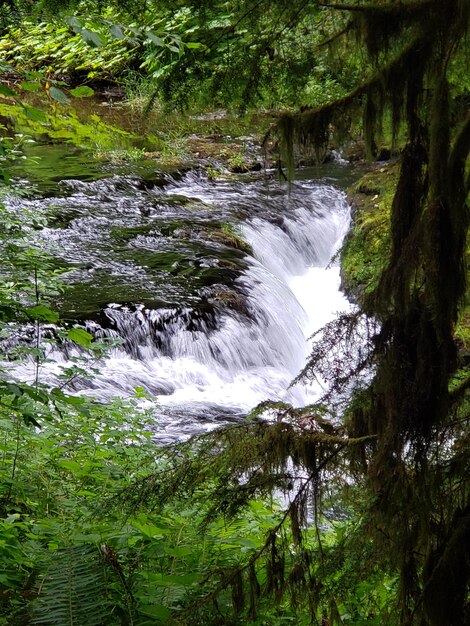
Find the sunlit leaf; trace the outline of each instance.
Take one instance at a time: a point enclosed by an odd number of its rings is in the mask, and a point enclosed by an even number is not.
[[[56,312],[43,305],[37,305],[32,307],[27,310],[28,315],[32,318],[38,320],[45,321],[53,323],[57,322],[59,318],[59,314]]]
[[[199,42],[189,42],[184,45],[189,49],[199,49],[207,47],[203,44]]]
[[[37,82],[33,82],[25,81],[21,83],[20,84],[20,88],[26,91],[33,92],[38,91],[41,87],[41,83]]]
[[[164,40],[160,37],[149,31],[146,34],[147,38],[153,43],[161,47],[165,47],[165,43]]]
[[[71,460],[61,460],[57,462],[58,466],[66,470],[74,472],[80,470],[80,465],[78,462]]]
[[[91,88],[87,86],[79,86],[71,90],[70,89],[70,94],[75,97],[79,98],[84,97],[89,97],[93,95],[94,95],[94,90]]]
[[[81,490],[77,492],[78,497],[79,496],[82,496],[91,498],[95,498],[99,495],[95,493],[88,490]]]
[[[93,339],[92,335],[83,329],[79,328],[73,328],[68,331],[67,337],[82,347],[89,348]]]

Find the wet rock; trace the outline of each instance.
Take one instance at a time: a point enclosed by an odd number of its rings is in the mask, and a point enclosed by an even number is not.
[[[186,196],[182,194],[173,194],[165,197],[165,204],[171,206],[183,206],[186,208],[190,208],[193,206],[198,209],[208,205],[198,198],[194,197]]]
[[[242,251],[248,254],[252,254],[252,249],[250,245],[240,237],[237,233],[228,229],[226,230],[220,230],[202,231],[209,241],[213,241]]]
[[[222,284],[216,284],[200,290],[200,295],[210,302],[244,315],[249,315],[249,305],[246,296]]]
[[[252,253],[252,248],[239,234],[228,225],[212,226],[202,226],[195,224],[178,225],[170,234],[176,238],[186,240],[201,240],[220,244],[250,254]]]
[[[250,170],[249,166],[244,164],[240,165],[241,164],[237,164],[235,165],[229,166],[229,170],[230,172],[239,174],[248,173]]]

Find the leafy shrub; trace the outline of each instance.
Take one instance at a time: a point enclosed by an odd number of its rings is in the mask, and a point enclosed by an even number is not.
[[[6,59],[12,62],[20,69],[41,69],[56,75],[74,76],[79,75],[91,79],[109,79],[121,73],[131,63],[135,44],[124,36],[120,39],[110,36],[109,29],[97,24],[88,24],[92,30],[87,30],[99,38],[103,45],[90,45],[81,33],[75,33],[71,27],[63,24],[42,22],[38,24],[25,22],[21,26],[13,27],[0,41],[0,50]]]

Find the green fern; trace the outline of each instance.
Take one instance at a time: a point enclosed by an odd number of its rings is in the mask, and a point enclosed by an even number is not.
[[[106,597],[107,587],[104,566],[100,561],[96,548],[88,545],[60,549],[51,556],[46,571],[40,578],[38,588],[38,596],[33,606],[33,614],[32,623],[36,625],[59,626],[101,626],[110,623]]]

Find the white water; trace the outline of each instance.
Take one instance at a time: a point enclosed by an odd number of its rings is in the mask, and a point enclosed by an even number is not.
[[[248,315],[223,308],[217,320],[199,319],[196,325],[188,322],[194,313],[190,308],[149,310],[139,307],[132,310],[119,306],[108,306],[106,313],[117,331],[99,330],[95,334],[118,335],[126,340],[126,345],[113,351],[99,366],[99,374],[75,392],[90,394],[102,401],[114,397],[132,395],[136,387],[142,387],[155,398],[157,423],[170,436],[207,428],[230,415],[242,415],[263,400],[282,400],[298,406],[314,401],[322,390],[317,386],[289,385],[302,368],[309,353],[308,336],[349,306],[339,290],[339,268],[327,266],[340,244],[349,224],[349,209],[344,194],[333,187],[303,184],[300,202],[289,204],[280,219],[271,219],[259,213],[241,226],[243,238],[253,246],[253,257],[249,257],[248,269],[235,281],[234,287],[244,300]],[[70,364],[63,353],[54,352],[41,369],[42,380],[54,385],[61,368]],[[206,189],[192,187],[191,194],[207,202],[212,195]],[[32,367],[22,366],[15,371],[21,379],[32,379]]]

